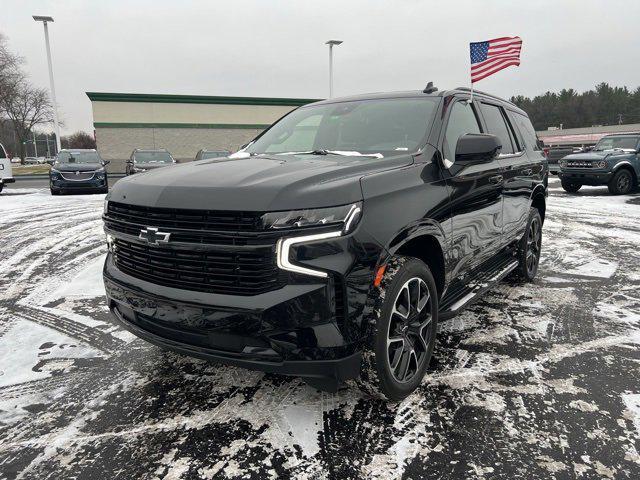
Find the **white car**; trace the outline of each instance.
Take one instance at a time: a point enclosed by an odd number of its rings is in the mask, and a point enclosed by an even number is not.
[[[9,158],[7,157],[6,152],[2,144],[0,144],[0,193],[4,187],[4,184],[16,182],[14,178],[13,178],[11,162]]]

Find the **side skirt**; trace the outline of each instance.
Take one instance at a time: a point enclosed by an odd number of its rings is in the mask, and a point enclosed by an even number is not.
[[[441,302],[440,306],[439,319],[442,320],[450,318],[471,305],[481,298],[483,294],[492,288],[499,282],[517,268],[518,262],[514,256],[514,251],[513,250],[501,254],[491,261],[465,284],[458,286],[452,290],[448,290]]]

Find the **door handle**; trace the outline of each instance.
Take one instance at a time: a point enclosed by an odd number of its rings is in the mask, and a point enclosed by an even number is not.
[[[503,179],[503,176],[501,175],[496,175],[489,177],[489,179],[490,183],[495,184],[497,184],[502,183]]]

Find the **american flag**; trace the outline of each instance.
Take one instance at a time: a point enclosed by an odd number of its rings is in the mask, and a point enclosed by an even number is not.
[[[471,73],[471,82],[473,83],[483,79],[507,67],[520,64],[520,54],[523,40],[519,37],[502,37],[482,42],[476,42],[470,43]]]

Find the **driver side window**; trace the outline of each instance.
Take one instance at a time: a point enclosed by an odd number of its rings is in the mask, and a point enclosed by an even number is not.
[[[465,101],[458,101],[453,104],[446,129],[443,144],[443,157],[451,162],[455,162],[455,152],[458,139],[463,135],[469,133],[482,133],[473,106]]]

